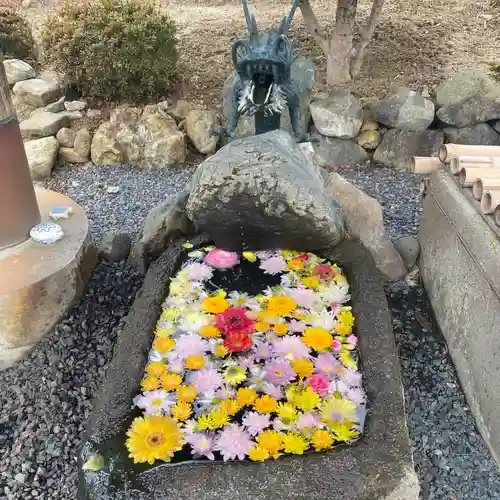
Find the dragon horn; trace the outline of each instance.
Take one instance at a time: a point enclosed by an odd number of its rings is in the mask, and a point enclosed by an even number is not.
[[[257,25],[256,20],[254,15],[250,15],[248,5],[246,0],[242,0],[243,8],[247,26],[250,35],[256,35],[257,33]]]
[[[294,15],[297,8],[300,2],[300,0],[294,0],[292,6],[292,7],[287,17],[284,17],[281,23],[280,22],[279,33],[282,34],[286,35],[288,31],[293,20]]]

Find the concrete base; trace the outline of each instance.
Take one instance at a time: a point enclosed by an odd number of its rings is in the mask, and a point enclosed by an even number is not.
[[[419,237],[421,249],[419,266],[423,281],[433,307],[436,318],[445,337],[469,405],[475,418],[477,426],[498,464],[500,464],[500,392],[498,388],[500,371],[500,238],[489,217],[482,215],[478,209],[479,204],[474,201],[469,190],[460,188],[449,172],[439,171],[431,176],[429,194],[425,197]]]
[[[52,245],[43,245],[30,240],[11,248],[0,251],[0,370],[7,368],[30,353],[36,344],[60,319],[82,292],[97,261],[97,253],[91,242],[87,218],[81,207],[64,195],[37,187],[35,191],[43,221],[50,220],[49,215],[50,210],[58,205],[72,207],[73,213],[69,219],[63,219],[57,222],[63,228],[65,235],[63,239]]]
[[[125,432],[136,414],[131,401],[138,392],[156,324],[167,289],[169,278],[175,274],[186,257],[182,239],[170,243],[163,255],[151,265],[141,292],[136,299],[114,349],[114,355],[90,420],[79,457],[81,479],[79,499],[86,500],[212,500],[226,498],[247,500],[418,500],[419,486],[410,451],[399,366],[390,317],[382,283],[370,253],[357,242],[346,242],[331,251],[320,253],[342,266],[351,287],[352,301],[362,361],[365,388],[368,396],[368,414],[363,437],[352,446],[341,446],[327,453],[312,453],[306,456],[281,458],[261,463],[191,464],[174,466],[133,464],[125,447]],[[97,454],[103,457],[103,467],[97,471],[82,471],[82,465]],[[203,246],[211,243],[210,239],[199,236],[191,239],[192,244]]]

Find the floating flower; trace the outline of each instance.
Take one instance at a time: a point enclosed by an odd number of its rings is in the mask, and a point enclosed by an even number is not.
[[[318,451],[331,448],[332,444],[333,446],[334,439],[333,435],[329,432],[325,430],[321,429],[317,429],[312,436],[311,441],[312,446]]]
[[[204,261],[211,266],[217,269],[228,269],[233,267],[238,264],[239,260],[237,253],[232,252],[219,249],[215,249],[206,254]]]
[[[228,351],[237,353],[246,351],[252,347],[253,343],[251,338],[247,334],[243,333],[231,333],[233,334],[228,334],[224,340],[224,346]]]
[[[252,263],[256,262],[257,258],[257,256],[255,252],[245,251],[243,251],[242,254],[243,257],[247,260]]]
[[[254,324],[254,328],[256,332],[265,332],[271,329],[271,325],[267,322],[263,321],[259,321]]]
[[[270,456],[269,452],[265,449],[258,446],[254,446],[254,447],[250,449],[248,453],[249,457],[252,461],[263,461],[269,458]]]
[[[357,429],[352,429],[350,424],[341,423],[337,422],[332,422],[329,427],[335,435],[337,440],[342,441],[346,441],[348,442],[359,437],[360,433]]]
[[[202,369],[205,365],[205,359],[203,356],[195,355],[190,355],[192,356],[188,356],[185,360],[185,365],[188,370],[198,370]]]
[[[335,275],[335,271],[331,265],[329,264],[318,264],[314,269],[312,274],[318,277],[321,281],[325,281],[329,282],[333,279]]]
[[[323,420],[330,429],[333,423],[343,423],[344,421],[355,422],[357,417],[356,406],[352,401],[344,399],[339,399],[333,396],[322,404],[320,415]]]
[[[171,351],[175,345],[175,341],[168,337],[166,338],[156,337],[153,343],[154,350],[155,349],[161,353],[167,353]]]
[[[241,409],[241,405],[239,404],[237,400],[231,399],[226,399],[221,402],[219,406],[219,409],[224,412],[228,414],[229,416],[233,416]]]
[[[146,367],[146,374],[151,377],[159,377],[164,374],[167,370],[167,366],[163,363],[159,362],[151,362],[153,363],[149,363]]]
[[[317,294],[312,289],[306,288],[300,287],[302,288],[290,289],[289,294],[292,298],[296,302],[298,306],[308,309],[312,308],[317,299]]]
[[[333,341],[333,338],[330,333],[326,330],[322,328],[308,328],[303,332],[303,336],[302,340],[304,344],[313,349],[317,351],[320,351],[329,349]]]
[[[271,425],[270,417],[269,414],[262,414],[255,412],[249,412],[242,418],[242,423],[247,429],[247,430],[251,436],[255,436]]]
[[[358,341],[357,337],[353,334],[352,334],[347,337],[347,342],[352,345],[355,346],[356,346]]]
[[[365,403],[366,401],[366,395],[362,389],[360,388],[350,388],[346,393],[346,398],[351,401],[359,405]]]
[[[161,378],[161,383],[163,387],[166,391],[174,391],[180,386],[182,382],[182,378],[179,374],[173,373],[165,373]]]
[[[245,293],[241,293],[237,291],[230,291],[228,301],[231,306],[238,307],[245,307],[251,309],[259,308],[259,304],[257,300],[253,297]]]
[[[283,445],[283,439],[284,435],[276,430],[265,430],[258,436],[256,440],[259,446],[267,450],[271,455],[275,455],[282,449]]]
[[[301,270],[304,268],[304,264],[302,260],[297,259],[293,259],[287,262],[287,268],[293,271],[296,271]]]
[[[294,422],[298,418],[298,413],[295,407],[289,403],[278,403],[276,411],[279,417],[284,423],[289,424]]]
[[[289,323],[289,328],[291,332],[302,332],[306,330],[307,328],[307,324],[303,321],[299,321],[295,319],[291,319]]]
[[[310,289],[317,289],[319,285],[319,280],[318,278],[314,276],[309,276],[311,277],[305,277],[301,279],[302,284],[306,287]]]
[[[274,296],[269,299],[267,306],[270,313],[280,316],[284,316],[289,314],[296,309],[297,304],[291,297],[285,296]]]
[[[333,329],[336,324],[336,319],[333,313],[326,311],[314,315],[314,316],[310,322],[313,327],[317,328],[321,328],[329,331]]]
[[[185,267],[184,269],[187,273],[188,276],[191,281],[205,281],[211,279],[213,275],[213,269],[205,264],[195,262]]]
[[[316,392],[322,396],[328,394],[329,385],[329,381],[324,377],[320,374],[314,374],[306,379],[306,383],[308,387],[310,387]]]
[[[277,403],[276,399],[268,395],[264,395],[258,398],[257,398],[254,404],[254,409],[261,413],[268,414],[274,412],[276,409]]]
[[[273,275],[278,274],[283,272],[287,269],[287,265],[284,259],[276,256],[262,261],[261,262],[259,267],[264,271],[264,273]]]
[[[246,314],[246,309],[231,307],[224,312],[216,316],[216,326],[224,335],[235,334],[249,334],[253,332],[254,328],[254,321],[249,318]]]
[[[218,372],[216,369],[210,368],[205,368],[195,372],[190,373],[190,382],[196,389],[198,393],[213,392],[221,386],[223,382],[222,376]]]
[[[210,315],[204,313],[199,311],[190,311],[183,316],[182,320],[179,325],[180,329],[186,332],[198,333],[202,328],[210,323],[211,319]]]
[[[273,354],[276,356],[281,356],[287,359],[291,357],[292,359],[305,358],[309,358],[309,349],[298,336],[287,336],[287,337],[276,339],[273,344]]]
[[[227,310],[230,306],[229,302],[225,298],[219,297],[210,297],[203,300],[202,305],[203,308],[206,312],[214,314],[218,314],[222,313]]]
[[[347,293],[349,288],[347,285],[343,286],[338,285],[332,282],[326,289],[321,292],[322,299],[331,304],[341,304],[349,300],[351,296]]]
[[[315,361],[315,367],[318,372],[330,379],[335,375],[335,367],[341,364],[339,362],[331,353],[322,353],[318,355]]]
[[[349,335],[351,331],[351,327],[342,322],[338,322],[335,326],[334,329],[335,333],[336,333],[341,336],[345,336]]]
[[[216,459],[213,453],[213,449],[215,445],[215,438],[206,433],[193,433],[186,437],[188,444],[192,447],[191,454],[195,455],[204,456],[211,460]]]
[[[254,403],[258,396],[256,392],[252,389],[248,388],[240,388],[237,393],[237,399],[238,403],[242,406],[250,406]]]
[[[215,390],[214,396],[219,399],[224,400],[231,399],[235,398],[236,394],[236,392],[235,388],[229,385],[223,384],[216,392]]]
[[[153,391],[160,388],[161,382],[159,378],[157,377],[150,377],[150,376],[143,379],[142,378],[141,385],[142,389],[146,391]]]
[[[278,400],[283,398],[283,392],[281,388],[281,387],[275,385],[268,382],[265,382],[262,387],[262,392]]]
[[[127,433],[126,445],[129,452],[129,457],[134,459],[134,463],[146,463],[153,464],[155,460],[161,460],[169,462],[176,451],[181,450],[185,442],[185,438],[176,421],[170,417],[166,416],[152,416],[139,417],[135,418]]]
[[[332,341],[331,347],[334,351],[339,352],[342,350],[342,344],[338,339],[337,341],[336,339]]]
[[[319,405],[321,401],[320,395],[311,388],[313,387],[307,387],[307,389],[301,392],[293,397],[295,403],[297,407],[305,411],[311,411],[315,409]]]
[[[178,401],[172,408],[171,412],[173,417],[179,421],[184,421],[189,419],[192,414],[192,408],[190,404],[184,401]]]
[[[166,413],[174,403],[172,395],[163,390],[148,391],[142,395],[136,396],[133,401],[136,406],[144,410],[146,414],[152,415],[157,414]]]
[[[196,388],[192,386],[188,385],[186,385],[178,387],[177,392],[177,397],[179,401],[184,401],[189,403],[193,402],[196,398],[197,394]]]
[[[188,334],[180,337],[177,341],[176,347],[176,351],[181,359],[185,359],[186,357],[194,355],[197,356],[203,356],[208,349],[208,345],[206,341],[196,334]]]
[[[312,374],[314,367],[313,363],[307,359],[300,358],[292,361],[292,367],[293,369],[299,377],[307,377]]]
[[[349,310],[342,310],[338,315],[338,317],[339,321],[352,328],[354,324],[354,318],[351,311]]]
[[[275,325],[274,324],[273,331],[279,336],[283,336],[287,334],[288,332],[288,326],[285,324],[287,323],[279,323]]]
[[[302,254],[295,257],[296,260],[301,261],[303,262],[308,260],[309,258],[310,257],[306,254]]]
[[[297,433],[286,433],[283,438],[283,443],[284,451],[287,453],[302,455],[309,446],[309,444],[305,437]]]
[[[270,358],[272,354],[272,352],[271,345],[267,342],[260,342],[256,344],[255,353],[255,360],[261,361],[262,360],[266,360]]]
[[[237,424],[232,424],[222,430],[219,435],[216,445],[214,449],[220,452],[224,461],[237,458],[243,460],[253,446],[255,445],[249,434],[242,427]]]
[[[247,376],[245,372],[241,367],[236,365],[233,365],[226,368],[224,372],[224,378],[229,384],[233,385],[237,385],[246,380]]]
[[[318,428],[324,427],[324,425],[317,414],[309,412],[304,412],[306,413],[301,414],[295,423],[295,425],[301,432],[308,431],[310,432]]]
[[[350,385],[356,387],[356,386],[360,386],[362,381],[362,375],[361,373],[351,369],[347,369],[341,374],[346,382]]]
[[[285,361],[276,360],[272,360],[265,363],[266,379],[272,384],[278,386],[283,386],[291,382],[296,376],[294,371],[289,364]]]
[[[215,410],[210,413],[210,429],[215,429],[222,428],[230,423],[230,419],[228,413],[222,409],[218,409],[220,410]]]
[[[230,352],[229,349],[222,344],[218,344],[215,349],[214,352],[214,354],[218,357],[222,358],[226,357],[229,353]]]
[[[200,335],[205,338],[209,338],[208,339],[220,337],[220,332],[216,326],[212,325],[205,325],[207,326],[203,326],[200,330]]]

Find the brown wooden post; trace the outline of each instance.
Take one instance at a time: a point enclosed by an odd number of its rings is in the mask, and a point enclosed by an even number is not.
[[[0,249],[18,244],[29,238],[29,230],[40,221],[40,214],[31,177],[30,171],[16,113],[11,98],[3,61],[3,56],[0,52]]]

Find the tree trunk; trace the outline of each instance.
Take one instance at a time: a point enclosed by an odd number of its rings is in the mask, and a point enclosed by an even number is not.
[[[310,4],[309,0],[301,0],[299,4],[299,9],[300,9],[305,23],[311,35],[314,39],[317,44],[322,50],[327,57],[329,50],[329,46],[328,39],[323,32],[319,24]]]
[[[333,34],[329,42],[329,50],[327,56],[327,83],[332,86],[344,83],[351,80],[350,67],[354,53],[353,46],[353,32],[357,7],[357,0],[338,0],[335,26]]]
[[[0,249],[20,243],[28,239],[30,229],[40,221],[40,216],[29,167],[19,126],[11,98],[3,61],[3,56],[0,52],[0,194]]]

